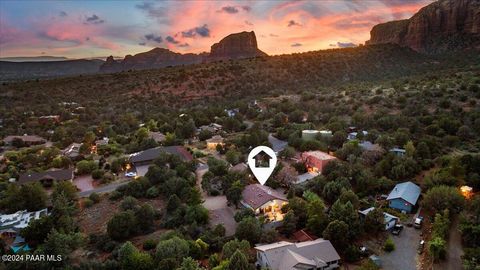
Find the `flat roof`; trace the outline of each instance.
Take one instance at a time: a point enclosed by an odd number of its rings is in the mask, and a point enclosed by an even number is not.
[[[333,156],[321,151],[306,151],[308,152],[303,152],[302,155],[312,156],[318,159],[323,160],[328,160],[335,159],[337,158]]]

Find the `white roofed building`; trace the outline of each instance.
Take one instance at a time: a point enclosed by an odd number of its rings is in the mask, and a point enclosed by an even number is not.
[[[4,232],[13,233],[18,233],[22,229],[27,227],[31,220],[35,220],[40,218],[43,216],[49,215],[47,208],[41,210],[33,212],[28,212],[27,210],[17,211],[17,213],[0,215],[0,233],[6,233]]]
[[[330,241],[320,238],[315,240],[298,243],[294,243],[283,241],[265,245],[256,246],[255,248],[257,252],[257,264],[263,268],[274,270],[295,270],[312,269],[316,270],[321,269],[335,269],[339,267],[340,257]]]

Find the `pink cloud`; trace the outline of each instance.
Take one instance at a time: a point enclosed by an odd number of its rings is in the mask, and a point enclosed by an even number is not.
[[[277,2],[248,2],[249,12],[240,11],[235,13],[217,12],[223,7],[229,5],[229,2],[209,1],[184,1],[161,5],[157,3],[134,9],[147,21],[147,27],[135,26],[115,25],[111,17],[104,18],[100,12],[68,12],[68,16],[36,17],[27,23],[32,26],[25,29],[18,28],[1,21],[0,30],[0,43],[3,51],[9,53],[23,51],[31,53],[40,51],[81,54],[85,51],[106,54],[122,55],[139,53],[147,48],[138,45],[144,35],[154,33],[163,38],[163,42],[151,45],[167,47],[173,51],[200,53],[198,52],[209,51],[211,45],[229,34],[242,31],[255,31],[260,49],[270,54],[277,54],[324,49],[338,42],[349,42],[358,44],[368,40],[371,27],[376,24],[398,19],[407,18],[431,1],[425,0],[405,3],[397,0],[393,6],[390,1],[378,0],[366,1],[317,1],[307,2],[303,1]],[[85,24],[86,16],[92,17],[94,13],[102,23]],[[199,34],[194,31],[208,25],[208,34]],[[166,36],[171,36],[177,43],[166,42]],[[296,22],[295,27],[288,27],[291,21]],[[297,43],[303,46],[290,46]],[[148,8],[149,13],[144,12]]]

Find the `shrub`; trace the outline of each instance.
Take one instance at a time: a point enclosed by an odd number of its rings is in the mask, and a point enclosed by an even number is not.
[[[446,254],[446,241],[440,237],[434,237],[430,242],[429,246],[429,250],[431,254],[433,257],[434,261],[439,261],[440,259],[444,259]]]
[[[120,205],[120,208],[124,210],[134,210],[138,208],[139,206],[138,200],[133,197],[129,196],[124,198]]]
[[[83,160],[81,161],[80,161],[76,164],[77,172],[80,175],[88,174],[97,169],[97,164],[92,160]]]
[[[155,198],[159,196],[159,191],[157,187],[153,186],[154,187],[149,188],[146,193],[146,196],[149,198]]]
[[[157,243],[158,242],[153,239],[148,239],[143,242],[143,249],[146,250],[151,250],[155,248],[157,244]]]
[[[120,194],[120,192],[115,190],[116,191],[111,192],[109,196],[109,199],[112,200],[117,200],[121,198],[123,196],[121,192]]]
[[[93,206],[94,202],[90,199],[89,198],[85,198],[83,201],[83,205],[88,208],[92,206]]]
[[[104,170],[100,169],[95,169],[97,170],[92,171],[92,178],[96,180],[103,178],[104,174],[105,174]]]
[[[384,249],[386,252],[390,252],[394,250],[395,250],[395,245],[392,238],[390,236],[386,241],[384,245]]]
[[[94,192],[95,193],[91,193],[89,196],[89,199],[95,203],[96,203],[100,202],[101,198],[99,194]]]
[[[109,183],[115,180],[115,176],[111,173],[110,172],[105,172],[103,175],[102,179],[101,177],[101,183],[104,184]]]
[[[126,239],[136,232],[137,224],[135,216],[132,211],[124,211],[126,212],[121,212],[114,215],[107,224],[107,230],[108,234],[112,239],[117,240],[122,240]]]

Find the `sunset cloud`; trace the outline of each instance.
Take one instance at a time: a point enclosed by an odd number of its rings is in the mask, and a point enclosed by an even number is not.
[[[289,21],[287,26],[289,27],[296,26],[300,26],[302,25],[294,20],[291,20]]]
[[[86,18],[86,23],[89,24],[101,24],[105,22],[104,20],[97,16],[98,15],[92,14],[94,15],[88,16]]]
[[[149,41],[153,41],[157,43],[161,43],[163,40],[161,36],[157,36],[153,34],[148,34],[144,36],[145,39]]]
[[[203,26],[197,27],[192,28],[186,31],[182,31],[182,37],[191,38],[198,36],[203,37],[209,37],[210,35],[210,31],[207,25],[205,23]]]
[[[107,5],[101,1],[83,2],[81,10],[74,2],[45,1],[37,0],[27,7],[20,2],[10,1],[2,2],[0,12],[0,56],[31,56],[45,52],[50,55],[56,55],[74,58],[99,56],[136,54],[154,47],[162,47],[183,53],[188,52],[198,53],[210,50],[210,46],[229,34],[244,31],[255,31],[259,48],[271,55],[330,48],[334,46],[340,48],[362,44],[369,39],[369,32],[374,25],[388,21],[409,18],[422,7],[432,2],[432,0],[414,0],[410,1],[392,0],[350,1],[247,1],[243,2],[209,1],[149,1],[139,2],[123,1],[111,2]]]

